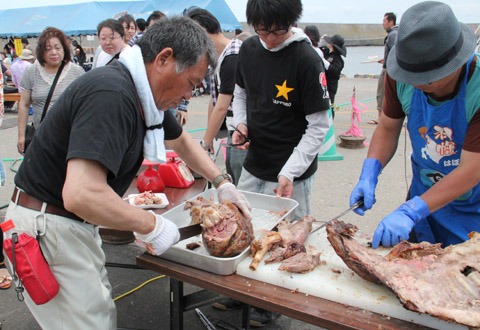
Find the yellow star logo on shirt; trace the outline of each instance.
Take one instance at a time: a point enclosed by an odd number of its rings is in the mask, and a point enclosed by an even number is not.
[[[290,88],[285,85],[287,84],[286,80],[285,80],[282,85],[275,85],[278,90],[278,94],[276,95],[277,99],[279,96],[283,96],[288,102],[288,93],[293,90],[294,90],[294,88]]]

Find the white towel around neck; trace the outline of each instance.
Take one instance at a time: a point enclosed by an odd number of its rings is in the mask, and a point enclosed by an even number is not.
[[[146,126],[150,127],[162,124],[164,116],[163,111],[157,109],[148,80],[145,66],[139,45],[135,45],[121,52],[119,61],[127,67],[132,76],[141,104],[145,119]],[[166,163],[166,154],[164,142],[164,129],[147,129],[144,141],[144,157],[150,161],[158,163]]]

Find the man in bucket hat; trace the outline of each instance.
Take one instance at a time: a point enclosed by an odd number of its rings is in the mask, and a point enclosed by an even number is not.
[[[35,61],[35,57],[33,55],[31,50],[27,49],[24,49],[19,57],[21,60],[12,64],[11,70],[12,76],[12,80],[15,86],[19,91],[20,89],[20,83],[23,76],[24,70]]]
[[[378,176],[394,154],[405,117],[409,116],[407,125],[413,149],[412,160],[413,177],[408,200],[395,211],[385,217],[378,226],[373,237],[372,245],[375,249],[381,244],[385,246],[396,245],[399,241],[407,239],[440,243],[445,246],[466,241],[471,231],[480,231],[480,120],[480,65],[478,55],[474,53],[477,41],[473,32],[466,24],[458,22],[450,7],[440,2],[426,1],[415,5],[406,11],[402,18],[396,42],[388,58],[385,91],[384,112],[374,133],[358,184],[351,193],[350,205],[364,197],[364,205],[354,211],[362,216],[375,202],[375,188]]]

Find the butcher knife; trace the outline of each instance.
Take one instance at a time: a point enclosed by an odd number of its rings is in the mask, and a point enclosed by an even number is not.
[[[343,216],[353,210],[362,206],[363,204],[363,199],[362,199],[358,201],[346,210],[339,214],[312,231],[310,232],[313,233],[319,230],[324,227],[329,223]]]
[[[186,227],[179,228],[180,236],[179,242],[180,241],[189,238],[193,236],[199,235],[201,232],[202,228],[200,224],[193,224],[195,225],[184,226]]]

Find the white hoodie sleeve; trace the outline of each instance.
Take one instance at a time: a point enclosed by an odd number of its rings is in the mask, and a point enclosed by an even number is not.
[[[303,175],[315,158],[324,142],[325,137],[329,130],[333,120],[328,115],[328,111],[321,111],[305,116],[308,122],[306,131],[286,163],[285,164],[279,174],[286,177],[289,180],[293,182],[294,179]]]
[[[246,99],[247,97],[245,89],[236,84],[235,86],[234,93],[234,97],[232,107],[234,118],[233,123],[235,127],[238,127],[238,125],[243,123],[243,124],[247,125],[246,103]]]

